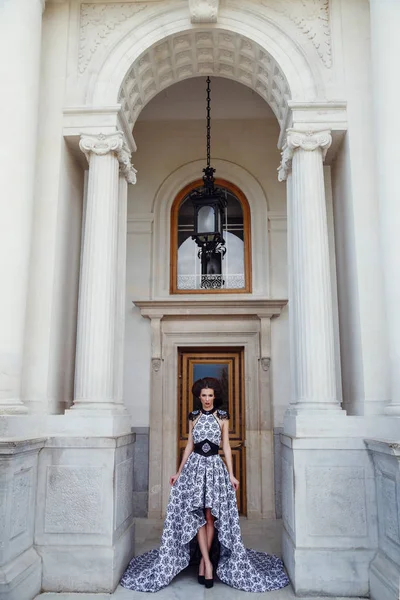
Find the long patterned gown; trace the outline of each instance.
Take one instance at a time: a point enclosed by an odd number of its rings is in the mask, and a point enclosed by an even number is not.
[[[221,581],[232,587],[249,592],[260,592],[280,589],[289,583],[281,559],[276,556],[245,548],[242,541],[235,491],[231,483],[225,464],[218,454],[207,456],[192,452],[189,456],[179,477],[171,489],[162,536],[160,548],[152,550],[132,559],[121,579],[121,585],[126,588],[139,591],[155,592],[166,586],[179,572],[190,564],[190,543],[196,535],[199,528],[206,524],[204,508],[210,507],[215,520],[215,533],[218,537],[220,549],[216,574]],[[208,442],[219,445],[221,441],[221,427],[215,416],[215,412],[205,411],[194,411],[189,418],[194,421],[193,434],[194,445],[204,441],[202,447],[207,455]],[[228,418],[226,411],[217,410],[218,419]]]

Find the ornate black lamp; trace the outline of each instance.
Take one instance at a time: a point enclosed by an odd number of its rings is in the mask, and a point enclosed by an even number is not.
[[[200,248],[198,255],[201,260],[202,272],[201,288],[220,288],[225,283],[222,279],[222,259],[226,252],[225,243],[223,236],[223,224],[227,202],[225,191],[215,186],[214,174],[216,170],[210,166],[210,135],[211,131],[210,114],[210,78],[207,76],[207,166],[203,170],[203,189],[195,190],[190,196],[194,209],[194,232],[192,238]]]

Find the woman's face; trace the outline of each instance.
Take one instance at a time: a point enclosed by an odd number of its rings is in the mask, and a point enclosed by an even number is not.
[[[203,388],[201,391],[200,395],[200,399],[202,406],[203,410],[210,410],[213,408],[215,396],[214,394],[214,390],[211,388]]]

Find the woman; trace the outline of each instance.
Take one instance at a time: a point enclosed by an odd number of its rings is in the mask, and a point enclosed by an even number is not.
[[[155,592],[165,586],[183,569],[189,564],[191,555],[191,542],[196,536],[202,557],[200,562],[198,582],[208,588],[213,587],[214,569],[209,553],[216,528],[219,554],[216,572],[220,580],[233,587],[244,591],[259,592],[279,589],[289,584],[281,559],[277,557],[245,548],[242,542],[235,492],[240,484],[233,474],[231,449],[229,443],[229,417],[227,412],[218,408],[220,404],[220,386],[218,380],[209,378],[199,380],[193,385],[192,392],[201,402],[201,410],[196,410],[189,414],[189,436],[179,469],[169,480],[172,486],[159,550],[152,550],[132,559],[121,580],[121,586],[133,590]],[[218,453],[221,440],[227,468]]]

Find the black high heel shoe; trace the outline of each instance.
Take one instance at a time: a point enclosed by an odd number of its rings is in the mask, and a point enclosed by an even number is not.
[[[205,578],[204,580],[205,588],[207,588],[208,589],[213,587],[214,581],[214,567],[213,569],[213,574],[212,578],[209,579]]]

